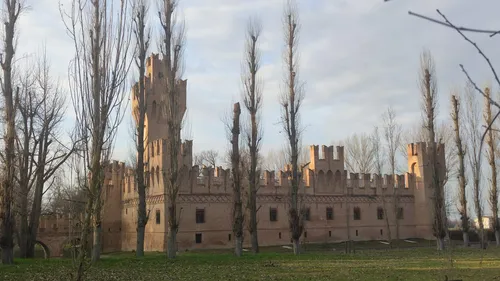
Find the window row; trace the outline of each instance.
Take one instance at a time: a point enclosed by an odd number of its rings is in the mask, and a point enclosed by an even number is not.
[[[278,221],[278,213],[277,208],[270,208],[269,213],[269,220],[272,222]],[[334,214],[333,207],[326,207],[325,214],[326,220],[334,220]],[[361,211],[360,207],[353,207],[353,220],[361,220]],[[384,211],[382,207],[377,207],[377,220],[384,220]],[[397,219],[401,220],[404,219],[404,211],[402,207],[397,208]],[[304,218],[306,221],[310,221],[310,208],[306,208],[303,213]]]
[[[205,223],[205,209],[197,208],[195,214],[195,223],[200,224]],[[278,212],[277,208],[269,208],[269,219],[272,223],[278,221]],[[354,207],[353,212],[353,220],[361,220],[361,211],[360,207]],[[325,211],[326,213],[326,220],[333,220],[334,216],[333,207],[327,207]],[[377,207],[377,220],[383,220],[385,216],[383,207]],[[398,207],[396,216],[398,220],[404,219],[404,210],[402,207]],[[305,221],[310,221],[310,208],[306,208],[303,213],[303,217]],[[156,220],[156,224],[161,224],[161,219],[160,210],[156,210],[155,218]],[[126,214],[128,213],[128,209],[126,209]]]

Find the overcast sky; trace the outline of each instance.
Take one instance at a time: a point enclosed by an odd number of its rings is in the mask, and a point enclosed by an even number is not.
[[[300,0],[299,4],[302,28],[300,38],[301,72],[305,85],[306,95],[302,112],[302,122],[305,127],[304,144],[329,144],[357,132],[368,132],[379,122],[381,113],[389,106],[393,106],[401,123],[406,127],[420,121],[420,100],[417,83],[419,55],[423,48],[429,48],[436,61],[440,99],[439,112],[442,119],[449,118],[449,92],[455,87],[462,87],[465,79],[459,67],[462,62],[479,84],[491,83],[491,74],[475,50],[450,29],[408,15],[409,10],[437,18],[436,9],[439,9],[458,25],[495,29],[500,26],[500,18],[496,15],[500,7],[500,2],[491,0],[474,1],[458,0],[395,0],[385,3],[381,0]],[[284,45],[281,20],[283,0],[181,0],[181,7],[187,26],[186,68],[184,78],[188,80],[188,117],[191,128],[195,151],[210,149],[223,150],[226,144],[225,133],[221,118],[240,97],[240,64],[243,54],[245,23],[250,16],[259,16],[263,24],[261,47],[263,61],[260,75],[264,82],[263,122],[264,126],[263,152],[282,146],[284,135],[280,134],[278,98],[282,74],[281,52]],[[35,52],[45,41],[54,72],[65,84],[68,64],[73,55],[73,48],[60,17],[58,0],[31,0],[31,9],[21,17],[18,57]],[[121,126],[114,155],[116,159],[125,161],[130,147],[128,117]],[[500,59],[497,47],[500,37],[473,36],[495,63]],[[72,109],[68,108],[66,124],[68,131],[72,125]],[[153,16],[151,23],[157,31],[157,18]],[[156,5],[150,8],[155,13]],[[67,6],[68,0],[62,2]]]

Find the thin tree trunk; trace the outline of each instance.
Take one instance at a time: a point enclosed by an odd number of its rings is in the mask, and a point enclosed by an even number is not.
[[[139,199],[138,210],[136,256],[140,257],[144,256],[144,250],[145,228],[149,218],[146,209],[146,184],[144,171],[145,167],[144,160],[144,154],[145,150],[144,143],[144,130],[145,118],[148,101],[145,90],[146,54],[149,47],[150,36],[146,29],[147,7],[145,1],[139,1],[134,8],[134,31],[136,36],[137,54],[136,62],[139,72],[138,90],[136,94],[138,101],[138,108],[139,114],[137,122],[137,137],[136,141],[137,149],[136,173]]]
[[[232,137],[231,142],[232,147],[231,154],[232,167],[233,185],[233,212],[232,216],[233,222],[233,233],[235,237],[235,255],[239,257],[242,255],[243,243],[243,219],[244,221],[241,192],[241,176],[243,167],[240,167],[240,154],[239,145],[240,123],[240,117],[241,111],[239,103],[235,103],[233,110],[233,124],[231,130]]]
[[[469,247],[469,235],[468,233],[470,228],[469,224],[469,220],[467,207],[466,188],[465,165],[465,153],[464,148],[462,144],[462,139],[460,131],[460,111],[459,102],[456,96],[452,95],[452,119],[454,124],[455,136],[455,141],[457,149],[459,161],[459,168],[458,172],[459,182],[459,201],[460,203],[459,212],[461,216],[461,223],[463,235],[463,242],[465,247]]]
[[[2,264],[13,264],[14,260],[13,254],[14,242],[14,220],[13,207],[14,199],[13,194],[15,174],[15,137],[16,133],[15,123],[16,109],[14,101],[18,94],[19,88],[14,96],[13,82],[12,84],[12,71],[15,52],[14,39],[15,39],[16,21],[24,5],[16,0],[4,0],[4,31],[3,58],[1,65],[3,72],[3,83],[2,87],[4,112],[4,124],[6,132],[4,139],[4,154],[3,179],[0,188],[0,246],[2,253]]]
[[[86,203],[85,212],[80,241],[80,247],[78,251],[77,264],[77,274],[75,280],[79,281],[83,280],[86,267],[85,260],[86,260],[87,252],[90,244],[89,241],[89,237],[92,230],[92,223],[93,205],[94,201],[90,192],[89,193],[90,199],[89,197]]]
[[[495,134],[491,128],[487,133],[488,157],[488,161],[491,168],[491,185],[489,195],[489,201],[491,208],[493,220],[492,227],[495,233],[500,230],[500,226],[498,223],[498,198],[499,196],[497,182],[496,152],[497,141],[495,137],[496,133]],[[486,87],[485,91],[485,98],[486,102],[485,107],[485,122],[488,127],[492,122],[491,102],[490,95],[490,89]],[[496,245],[500,245],[500,241],[495,234]]]
[[[295,254],[300,254],[300,238],[303,232],[304,227],[303,222],[304,211],[300,205],[298,193],[300,184],[299,171],[298,161],[300,136],[301,134],[300,128],[299,111],[304,95],[302,84],[300,85],[297,53],[299,24],[296,3],[293,1],[287,1],[284,17],[284,28],[286,48],[284,59],[285,66],[287,70],[285,74],[285,91],[281,99],[283,128],[287,136],[287,149],[290,157],[291,171],[288,171],[290,178],[290,202],[288,216],[289,214],[289,227],[293,244],[293,249]]]
[[[391,247],[392,249],[392,235],[390,225],[389,218],[386,205],[386,201],[385,188],[380,187],[382,191],[382,197],[384,213],[384,217],[386,225],[387,235],[390,249]]]
[[[444,194],[442,182],[440,178],[437,160],[436,136],[435,131],[435,119],[436,117],[435,110],[437,99],[437,94],[436,81],[433,61],[430,52],[424,52],[421,57],[421,89],[425,106],[424,110],[426,115],[425,126],[428,132],[427,141],[429,161],[431,173],[431,188],[433,191],[433,230],[437,243],[438,250],[444,250],[444,238],[446,234],[445,229],[444,198]]]

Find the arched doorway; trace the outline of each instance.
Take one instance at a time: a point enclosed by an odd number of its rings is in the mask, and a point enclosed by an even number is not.
[[[35,248],[36,250],[36,246],[39,245],[43,250],[44,254],[44,258],[47,259],[51,256],[51,253],[49,248],[46,244],[41,241],[37,240],[35,243]]]

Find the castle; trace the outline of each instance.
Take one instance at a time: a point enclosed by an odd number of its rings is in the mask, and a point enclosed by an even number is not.
[[[302,239],[311,243],[320,243],[342,241],[348,238],[355,240],[378,240],[387,239],[385,215],[389,219],[393,239],[398,219],[400,238],[419,238],[432,239],[431,171],[429,167],[425,143],[408,144],[408,172],[403,175],[377,175],[349,173],[345,170],[343,147],[321,146],[321,153],[318,145],[310,146],[310,162],[302,171],[302,199],[306,207],[305,228]],[[178,251],[203,248],[229,248],[234,246],[232,234],[232,191],[230,171],[222,168],[192,166],[192,140],[183,142],[180,155],[184,177],[178,197],[178,210],[180,226],[177,236]],[[161,174],[168,157],[166,151],[166,123],[164,117],[156,111],[164,85],[162,60],[154,53],[147,61],[147,77],[144,77],[148,99],[145,128],[145,157],[147,181],[147,208],[149,220],[146,226],[145,251],[166,251],[167,219],[165,205],[165,193]],[[129,251],[135,249],[138,199],[134,170],[114,160],[106,169],[106,178],[103,193],[103,251]],[[287,214],[289,187],[290,183],[286,171],[264,171],[257,194],[259,244],[263,246],[291,244]],[[439,177],[444,178],[444,144],[439,144],[438,149]],[[186,111],[186,96],[187,80],[177,82],[182,91],[181,114]],[[132,88],[132,111],[137,113],[137,85]],[[394,187],[399,195],[397,212],[393,212],[392,197]],[[382,194],[386,194],[387,213],[384,212]],[[249,234],[245,233],[244,245],[249,246]]]

